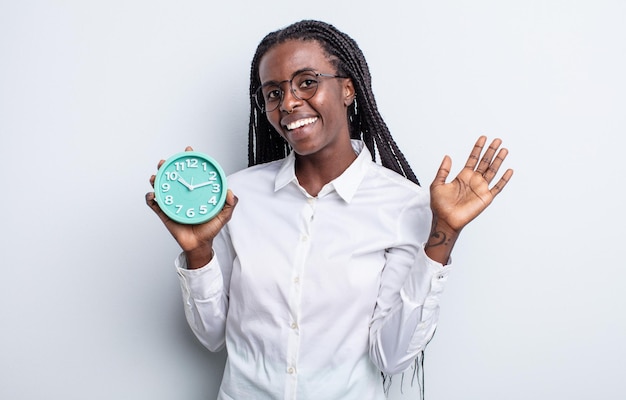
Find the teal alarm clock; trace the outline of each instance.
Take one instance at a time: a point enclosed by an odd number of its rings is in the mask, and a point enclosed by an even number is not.
[[[206,222],[212,218],[223,208],[226,198],[226,177],[222,168],[214,159],[202,153],[194,151],[186,151],[174,155],[163,163],[156,174],[154,185],[155,197],[159,206],[168,217],[177,222],[185,224],[198,224]]]

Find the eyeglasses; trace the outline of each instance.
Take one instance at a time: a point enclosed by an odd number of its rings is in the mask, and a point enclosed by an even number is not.
[[[271,112],[277,109],[282,102],[284,97],[284,92],[280,87],[285,83],[289,83],[291,93],[299,100],[309,100],[316,94],[319,84],[319,78],[345,78],[347,77],[329,74],[317,73],[310,70],[306,70],[295,73],[291,79],[280,82],[269,82],[264,84],[258,88],[253,96],[255,98],[256,104],[262,112]]]

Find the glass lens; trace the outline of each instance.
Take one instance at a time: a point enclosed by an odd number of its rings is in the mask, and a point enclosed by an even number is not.
[[[258,106],[262,111],[267,112],[275,110],[279,105],[283,94],[282,90],[278,85],[274,84],[267,84],[258,88],[255,94],[255,99]]]
[[[295,97],[301,100],[308,100],[314,96],[318,87],[318,74],[311,71],[304,71],[297,74],[289,81],[281,82],[280,84],[272,83],[265,84],[258,88],[254,96],[258,107],[264,112],[270,112],[275,110],[280,104],[284,96],[284,91],[280,86],[288,82],[292,92]]]
[[[308,100],[314,96],[318,87],[318,75],[310,71],[304,71],[293,77],[291,85],[295,96],[302,100]]]

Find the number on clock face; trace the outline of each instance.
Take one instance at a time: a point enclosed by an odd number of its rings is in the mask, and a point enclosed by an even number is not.
[[[225,174],[217,162],[208,156],[198,152],[184,152],[173,156],[162,165],[157,174],[155,181],[155,193],[157,202],[167,216],[178,222],[188,224],[195,224],[205,222],[214,217],[224,205],[226,193],[226,183]]]

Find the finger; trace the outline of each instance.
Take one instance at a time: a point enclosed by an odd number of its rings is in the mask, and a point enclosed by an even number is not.
[[[231,189],[228,189],[227,191],[226,202],[227,205],[234,207],[238,201],[238,199],[234,194]]]
[[[154,189],[155,178],[156,180],[156,175],[151,175],[150,179],[149,180],[150,184]]]
[[[452,162],[450,157],[446,155],[442,161],[431,186],[444,185],[449,174],[451,169]]]
[[[480,158],[480,154],[481,154],[487,138],[484,136],[480,136],[476,142],[470,154],[466,163],[465,168],[473,170],[477,165]]]
[[[155,193],[153,192],[150,192],[146,193],[145,198],[146,203],[152,210],[156,212],[158,208],[160,210],[155,198]]]
[[[489,165],[487,169],[483,174],[484,179],[489,183],[493,180],[497,173],[501,165],[505,159],[508,154],[508,150],[505,148],[501,148],[498,152],[492,163]]]
[[[503,175],[493,188],[490,190],[492,194],[494,197],[498,195],[504,188],[508,183],[512,177],[514,171],[511,169],[507,169]]]
[[[155,193],[153,192],[149,192],[145,194],[146,203],[155,213],[160,218],[163,223],[167,224],[167,222],[172,220],[163,212],[163,211],[158,204],[155,197]]]
[[[501,139],[496,138],[492,142],[486,151],[478,165],[475,171],[483,175],[487,171],[496,152],[502,142]]]
[[[166,160],[162,159],[158,162],[157,169],[158,169],[163,165]],[[190,146],[186,146],[185,151],[193,151],[193,148]]]
[[[151,209],[157,213],[162,212],[156,200],[155,193],[153,192],[147,192],[145,196],[146,203]]]

